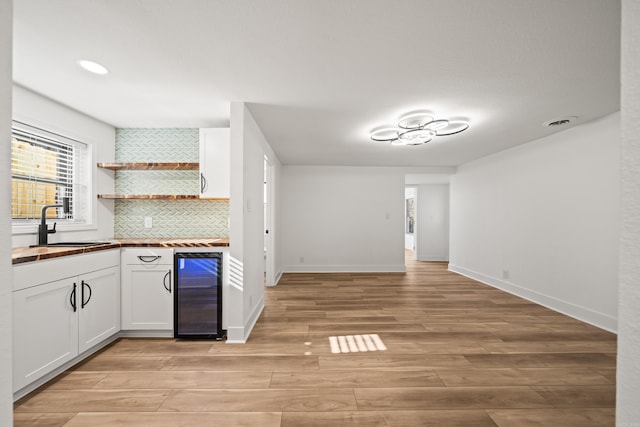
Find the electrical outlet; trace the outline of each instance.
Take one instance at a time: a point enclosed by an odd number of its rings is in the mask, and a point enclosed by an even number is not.
[[[305,263],[304,262],[304,257],[300,257],[300,259],[299,259],[301,264]]]
[[[148,216],[144,217],[144,227],[147,228],[152,228],[153,224],[152,218],[153,217]]]
[[[503,270],[502,273],[502,278],[505,279],[509,279],[510,275],[510,274],[509,270]]]

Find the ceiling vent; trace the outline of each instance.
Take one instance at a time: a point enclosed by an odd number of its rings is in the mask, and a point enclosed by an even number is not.
[[[550,120],[543,123],[543,126],[547,127],[551,127],[564,126],[569,124],[576,120],[578,118],[575,116],[565,116],[567,117],[563,117]]]

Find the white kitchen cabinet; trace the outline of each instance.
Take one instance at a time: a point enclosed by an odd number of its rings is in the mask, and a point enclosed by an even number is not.
[[[86,274],[80,277],[79,291],[79,352],[81,353],[116,333],[120,330],[120,302],[119,281],[120,271],[119,267],[115,266],[110,268]]]
[[[72,305],[77,304],[77,278],[69,278],[13,292],[13,311],[14,391],[18,390],[72,359],[78,355],[78,316]]]
[[[230,196],[230,128],[207,128],[205,129],[200,129],[200,156],[199,160],[200,166],[200,197],[214,199],[228,199]]]
[[[14,393],[46,375],[117,333],[120,328],[120,277],[118,265],[118,250],[114,250],[14,265],[13,319]]]
[[[122,253],[122,330],[173,330],[173,251],[169,249],[125,249]]]

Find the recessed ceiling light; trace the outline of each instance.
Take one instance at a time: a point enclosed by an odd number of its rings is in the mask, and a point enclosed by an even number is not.
[[[93,61],[83,59],[77,61],[80,66],[86,70],[92,73],[100,75],[105,75],[109,73],[109,70],[104,66],[100,64]]]

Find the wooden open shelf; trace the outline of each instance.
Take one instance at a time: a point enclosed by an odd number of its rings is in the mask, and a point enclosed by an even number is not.
[[[169,195],[147,194],[99,194],[96,196],[100,199],[133,199],[156,200],[209,200],[228,201],[230,198],[202,198],[198,195]]]
[[[199,195],[160,195],[154,194],[150,195],[134,194],[98,194],[98,198],[105,199],[168,199],[175,200],[179,199],[186,200],[195,200],[200,199]]]
[[[124,162],[120,163],[97,163],[97,167],[112,170],[199,170],[199,163],[195,162],[186,163],[176,162]]]
[[[173,171],[184,170],[199,170],[199,163],[195,162],[190,163],[176,162],[115,162],[113,163],[97,163],[97,167],[116,171],[119,170],[169,170]],[[211,200],[228,201],[228,198],[202,198],[198,195],[172,194],[165,195],[161,194],[97,194],[98,199],[118,199],[122,200],[127,199],[136,200]]]

